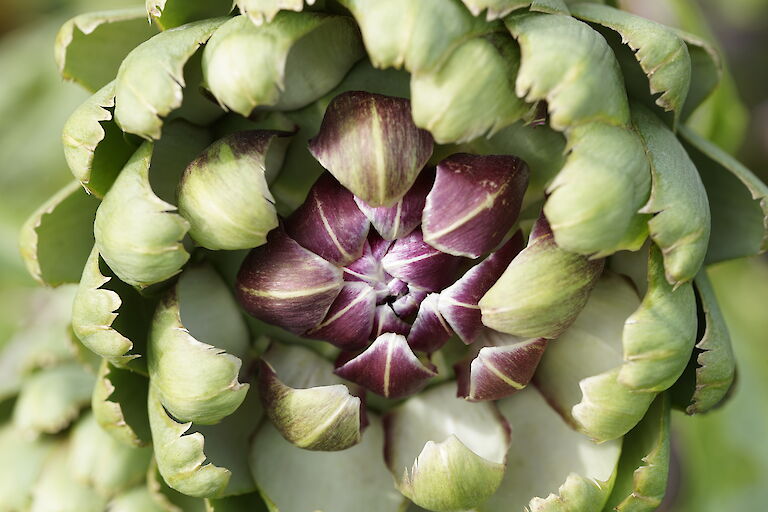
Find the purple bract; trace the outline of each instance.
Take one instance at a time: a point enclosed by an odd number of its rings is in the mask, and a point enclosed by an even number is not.
[[[520,231],[513,232],[529,177],[526,163],[513,156],[481,156],[459,153],[424,168],[391,206],[371,206],[342,185],[332,167],[314,183],[305,202],[269,236],[267,244],[252,250],[238,274],[238,296],[243,307],[255,317],[308,338],[326,341],[347,352],[335,373],[385,397],[398,398],[420,390],[437,372],[428,360],[431,353],[441,348],[455,333],[467,344],[473,343],[483,330],[478,302],[524,246]],[[351,180],[348,170],[359,164],[360,173],[368,172],[376,158],[361,151],[368,146],[358,141],[347,154],[341,142],[355,140],[354,123],[364,125],[363,133],[403,147],[410,163],[421,160],[427,140],[404,113],[410,108],[407,100],[348,92],[326,115],[313,147],[316,155],[322,154],[321,164],[331,160],[347,169],[342,180]],[[381,134],[371,133],[379,124],[371,124],[355,102],[370,105],[388,121]],[[525,357],[496,357],[494,361],[517,363]],[[399,153],[387,153],[387,158],[396,163]],[[520,369],[501,370],[508,374],[520,373]],[[374,183],[376,175],[361,178]],[[483,255],[488,257],[473,265]]]

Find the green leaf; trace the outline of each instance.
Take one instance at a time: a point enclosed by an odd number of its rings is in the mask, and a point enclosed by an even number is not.
[[[3,463],[0,467],[0,509],[4,512],[11,512],[28,510],[32,499],[31,493],[34,485],[38,480],[44,464],[54,445],[50,439],[43,438],[37,439],[31,438],[10,424],[0,426],[0,453],[2,457]]]
[[[736,376],[736,362],[729,333],[706,271],[702,270],[694,282],[699,299],[704,330],[703,335],[696,345],[696,349],[683,376],[673,389],[674,406],[686,409],[686,414],[704,413],[714,408],[727,398],[732,389]]]
[[[96,490],[100,494],[108,497],[113,496],[130,488],[144,480],[149,462],[152,455],[152,449],[148,447],[140,448],[124,444],[118,441],[100,427],[92,414],[87,414],[80,419],[71,432],[68,462],[68,467],[77,480]]]
[[[118,441],[129,446],[138,447],[148,444],[151,439],[149,428],[146,403],[148,390],[148,379],[136,373],[113,367],[107,360],[103,360],[93,391],[91,403],[93,414],[95,419],[102,429]]]
[[[231,12],[234,3],[230,0],[145,0],[146,14],[163,30],[175,28],[193,21],[203,20],[216,17],[225,16]]]
[[[0,349],[0,401],[12,397],[20,391],[26,377],[37,370],[54,366],[72,360],[74,355],[69,340],[69,327],[72,301],[75,290],[73,286],[68,285],[53,289],[36,289],[25,302],[26,315],[18,320],[19,327],[11,339],[4,343]]]
[[[281,345],[274,343],[262,357],[263,362],[259,374],[259,390],[266,413],[273,425],[280,431],[284,438],[296,446],[309,450],[336,451],[347,449],[361,441],[361,399],[352,395],[342,380],[333,374],[333,365],[312,351],[298,346]]]
[[[268,512],[267,506],[258,492],[255,492],[246,494],[218,499],[205,499],[206,512],[241,512],[245,511],[252,512]]]
[[[572,6],[571,10],[574,16],[580,19],[606,27],[618,33],[621,37],[622,42],[630,48],[647,77],[651,95],[656,96],[655,103],[665,110],[674,112],[675,120],[679,119],[691,82],[691,63],[686,44],[675,32],[660,24],[642,17],[604,5],[592,3],[584,3]]]
[[[255,490],[248,464],[248,444],[261,417],[261,412],[256,393],[251,393],[241,408],[218,425],[206,427],[193,426],[191,422],[179,423],[169,415],[163,407],[155,388],[150,386],[148,402],[150,423],[158,468],[166,483],[174,489],[189,496],[212,498],[247,493]]]
[[[94,233],[98,250],[113,272],[122,280],[134,286],[143,287],[166,280],[179,272],[190,256],[180,242],[189,229],[189,223],[174,211],[176,207],[168,202],[173,195],[183,170],[192,158],[210,142],[207,132],[182,122],[175,122],[166,127],[166,136],[156,144],[145,142],[132,156],[105,197],[98,209],[94,226]]]
[[[69,466],[70,446],[67,441],[59,444],[47,460],[41,475],[34,488],[33,495],[33,501],[29,512],[103,512],[106,507],[106,498],[100,495],[85,484],[78,481]]]
[[[132,49],[156,34],[156,29],[146,21],[146,14],[143,8],[120,9],[122,10],[103,11],[79,15],[66,22],[59,31],[56,38],[55,55],[59,71],[64,78],[75,81],[90,91],[96,91],[112,80],[121,62]]]
[[[674,30],[677,34],[687,45],[691,63],[691,85],[683,109],[682,118],[687,119],[713,92],[720,81],[723,71],[723,67],[720,55],[717,49],[707,41],[692,34],[679,30]]]
[[[741,163],[718,147],[700,136],[687,126],[681,126],[680,132],[685,148],[698,169],[707,192],[712,214],[712,233],[706,260],[708,264],[757,254],[768,250],[768,186]]]
[[[13,415],[13,421],[17,428],[32,435],[41,433],[54,434],[66,429],[77,417],[80,411],[90,403],[91,393],[95,379],[93,375],[87,372],[77,363],[71,362],[40,371],[27,378],[16,402]]]
[[[569,9],[564,0],[533,0],[531,3],[530,10],[536,12],[540,12],[554,14],[562,14],[569,15],[570,13]]]
[[[159,472],[156,461],[153,458],[147,476],[147,487],[154,503],[158,506],[165,512],[209,512],[206,508],[204,499],[192,497],[177,491],[166,484]]]
[[[336,86],[357,60],[364,56],[364,50],[353,22],[349,17],[330,16],[313,13],[285,13],[279,14],[271,23],[256,27],[245,15],[228,20],[211,38],[203,53],[203,73],[207,87],[223,106],[247,117],[258,105],[281,110],[295,110],[315,101]],[[238,62],[237,68],[232,69],[232,62]]]
[[[92,227],[99,201],[83,191],[78,182],[72,182],[55,194],[36,210],[25,223],[20,234],[21,253],[30,274],[39,282],[51,286],[56,286],[66,283],[75,283],[79,281],[79,277],[93,243],[93,232]]]
[[[565,250],[586,255],[605,256],[621,249],[638,250],[647,236],[646,217],[637,213],[647,201],[651,190],[651,176],[648,162],[642,142],[633,130],[602,123],[589,123],[571,129],[568,134],[568,145],[569,151],[562,169],[546,190],[549,195],[544,206],[544,212],[552,228],[557,244]]]
[[[287,10],[300,12],[305,8],[305,3],[310,6],[315,4],[316,0],[236,0],[236,4],[242,13],[247,15],[256,26],[272,22],[276,15],[282,10]]]
[[[598,442],[619,438],[634,427],[643,418],[656,393],[636,392],[619,381],[618,377],[623,361],[622,335],[626,321],[641,303],[632,285],[622,276],[606,271],[593,290],[586,306],[571,327],[560,337],[549,344],[535,375],[534,381],[541,392],[566,421]]]
[[[692,283],[685,283],[674,288],[666,281],[661,253],[657,247],[652,244],[648,261],[648,284],[647,291],[639,308],[626,320],[622,338],[624,362],[619,374],[619,381],[633,389],[641,391],[663,391],[675,383],[685,369],[696,341],[697,323],[696,303]]]
[[[550,115],[550,124],[555,130],[563,131],[573,126],[589,122],[600,122],[618,125],[627,125],[629,121],[629,110],[621,71],[612,51],[603,37],[586,24],[568,16],[532,13],[509,16],[505,21],[507,27],[521,46],[522,60],[516,83],[516,93],[530,103],[546,99]]]
[[[416,2],[409,0],[394,0],[383,2],[376,0],[341,0],[342,4],[351,11],[360,28],[368,55],[376,68],[403,67],[414,74],[440,68],[461,44],[472,38],[503,30],[498,23],[488,24],[483,20],[474,18],[458,0],[423,0]]]
[[[381,421],[378,416],[369,414],[369,423],[361,443],[341,452],[312,452],[293,446],[268,422],[263,422],[252,442],[250,453],[250,464],[253,476],[270,512],[287,512],[320,510],[338,512],[359,512],[363,503],[367,512],[398,512],[404,499],[394,488],[391,475],[387,471],[381,453],[384,437]]]
[[[110,501],[108,508],[109,512],[167,512],[167,509],[156,503],[146,485],[141,485],[121,494]]]
[[[176,286],[164,297],[155,314],[148,347],[148,364],[151,384],[163,406],[178,420],[206,424],[216,423],[237,409],[245,398],[250,385],[237,382],[243,358],[247,353],[250,345],[248,330],[234,298],[226,285],[211,267],[198,266],[189,268],[180,278]]]
[[[148,309],[152,303],[143,299],[133,288],[116,278],[106,269],[102,270],[99,252],[95,245],[83,269],[83,274],[74,299],[71,318],[73,331],[85,347],[119,367],[129,367],[146,372],[144,361],[134,361],[140,357],[146,344],[146,335],[149,323]]]
[[[461,142],[469,141],[484,135],[490,136],[521,118],[531,108],[516,96],[513,85],[520,64],[520,53],[516,44],[505,34],[496,33],[468,40],[453,51],[445,63],[438,69],[414,73],[411,82],[412,115],[416,125],[430,131],[438,143]]]
[[[652,512],[660,506],[666,492],[670,460],[670,403],[666,394],[661,394],[656,399],[641,422],[624,437],[615,486],[604,511],[631,512]]]
[[[485,18],[489,21],[496,19],[503,18],[515,10],[526,8],[533,4],[532,0],[462,0],[465,5],[474,16],[479,16],[484,10],[486,14]]]
[[[111,81],[98,91],[75,110],[65,123],[62,135],[65,159],[72,173],[90,193],[102,198],[114,181],[117,175],[139,145],[134,137],[124,134],[113,121],[112,112],[114,105],[114,81]]]
[[[115,83],[115,120],[124,131],[136,134],[148,139],[159,139],[163,123],[163,118],[182,105],[185,82],[183,74],[184,65],[224,22],[227,18],[217,18],[184,25],[177,30],[162,32],[135,48],[123,61],[118,71]]]
[[[736,154],[741,147],[749,127],[749,112],[740,96],[735,80],[731,72],[725,67],[723,73],[723,77],[714,91],[685,122],[696,132],[731,154]]]
[[[651,167],[653,181],[650,199],[640,212],[656,214],[649,222],[650,236],[662,251],[667,282],[676,286],[693,279],[704,261],[709,241],[711,216],[706,192],[697,169],[672,131],[654,114],[636,103],[633,107],[633,122],[644,143]]]
[[[615,440],[596,444],[574,430],[554,411],[536,388],[532,386],[499,402],[499,409],[512,428],[512,444],[507,456],[507,470],[499,489],[483,506],[479,507],[479,512],[502,512],[523,510],[540,511],[561,511],[598,512],[611,492],[621,449],[621,440]]]

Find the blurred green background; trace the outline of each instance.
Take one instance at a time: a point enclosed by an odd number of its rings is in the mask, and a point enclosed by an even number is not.
[[[17,245],[17,232],[24,221],[44,199],[70,179],[60,146],[60,129],[70,113],[87,95],[73,84],[63,82],[56,71],[52,50],[57,28],[70,16],[85,11],[135,5],[137,0],[0,0],[0,348],[34,305],[36,286],[24,268]],[[723,263],[709,270],[730,329],[739,365],[738,384],[729,403],[710,414],[691,418],[674,412],[674,443],[678,455],[672,491],[664,510],[679,512],[758,512],[766,509],[768,499],[768,317],[768,258]],[[738,157],[766,181],[768,177],[768,0],[624,0],[624,6],[646,16],[717,40],[727,58],[730,75],[694,118],[695,128]]]

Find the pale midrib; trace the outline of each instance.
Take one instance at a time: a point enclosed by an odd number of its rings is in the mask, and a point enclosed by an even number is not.
[[[505,375],[485,357],[481,360],[488,370],[495,375],[504,382],[510,386],[518,390],[523,388],[523,385],[511,379]]]
[[[484,210],[489,209],[493,206],[497,197],[506,190],[507,185],[502,185],[496,192],[486,195],[486,199],[474,208],[448,226],[438,231],[430,233],[430,239],[438,239],[468,223]]]
[[[435,313],[435,314],[444,330],[448,333],[450,334],[452,332],[439,310],[439,308],[436,304]]]
[[[400,199],[397,203],[395,221],[392,227],[392,236],[397,236],[400,228],[403,202],[403,199]]]
[[[377,170],[376,175],[379,189],[376,195],[380,203],[384,203],[386,196],[386,177],[388,173],[383,171],[387,168],[384,153],[385,149],[385,144],[381,137],[381,125],[377,108],[375,102],[371,102],[371,116],[373,132],[372,140],[374,144],[374,154],[376,161]]]
[[[296,298],[306,296],[319,294],[333,290],[339,287],[337,283],[333,283],[324,286],[299,290],[271,291],[254,289],[248,288],[244,286],[240,286],[241,291],[253,296],[260,297],[267,297],[283,299],[290,298]]]
[[[324,227],[329,236],[339,252],[345,260],[353,259],[351,256],[340,243],[334,231],[330,225],[325,214],[323,209],[322,202],[315,196],[315,201]]]
[[[384,396],[387,397],[389,396],[390,381],[391,366],[391,362],[394,349],[395,348],[393,343],[387,343],[387,351],[384,370],[384,378],[383,386]]]
[[[307,445],[311,445],[315,441],[322,436],[337,419],[347,408],[348,399],[342,401],[338,408],[324,421],[318,425],[299,440]]]
[[[328,325],[332,323],[340,318],[356,305],[365,299],[369,293],[364,290],[352,301],[346,306],[331,317],[318,325],[316,329],[319,329]]]
[[[471,309],[475,309],[479,310],[480,306],[476,304],[471,304],[456,300],[448,296],[442,297],[441,295],[440,300],[445,300],[457,306],[466,308]]]
[[[395,260],[390,267],[398,268],[403,266],[429,258],[443,254],[439,252],[430,252],[432,253],[425,254],[408,259],[399,260]]]

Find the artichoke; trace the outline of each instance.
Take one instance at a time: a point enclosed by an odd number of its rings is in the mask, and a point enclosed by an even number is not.
[[[30,321],[0,353],[0,452],[6,462],[0,483],[0,511],[282,511],[637,511],[657,509],[666,493],[670,457],[670,410],[705,413],[727,398],[736,367],[728,335],[705,269],[708,264],[758,253],[768,248],[768,188],[749,171],[699,134],[687,120],[718,84],[721,59],[708,42],[600,2],[485,0],[419,0],[257,1],[147,0],[146,7],[81,15],[63,25],[56,42],[59,71],[93,93],[67,120],[61,140],[74,180],[38,209],[22,230],[21,248],[31,275],[57,290],[43,291]]]

